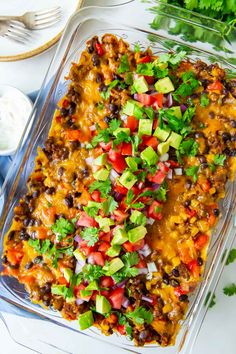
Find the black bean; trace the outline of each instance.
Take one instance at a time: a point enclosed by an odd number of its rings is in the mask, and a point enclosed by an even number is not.
[[[30,219],[31,218],[26,218],[25,220],[24,218],[23,225],[27,227],[29,225]]]
[[[43,300],[44,305],[48,307],[48,305],[49,307],[51,302],[50,298],[47,298]]]
[[[37,237],[36,231],[33,231],[30,236],[31,239],[35,240]]]
[[[224,142],[226,142],[230,140],[231,139],[231,135],[227,132],[225,132],[222,134],[222,138]]]
[[[216,209],[213,209],[213,212],[214,216],[219,216],[220,212],[218,208],[214,208]]]
[[[43,257],[42,256],[38,256],[34,258],[33,262],[34,264],[38,264],[42,262],[43,261]]]
[[[196,138],[204,138],[205,137],[203,132],[196,132],[195,135]]]
[[[200,162],[202,163],[206,163],[207,161],[205,156],[200,156],[198,157]]]
[[[97,73],[96,76],[96,81],[97,83],[101,83],[103,80],[103,75],[99,73]]]
[[[72,102],[70,102],[69,110],[68,111],[69,115],[73,115],[75,113],[76,109],[76,103]]]
[[[112,119],[108,116],[105,116],[103,120],[104,120],[104,122],[108,124],[111,120]]]
[[[192,185],[191,179],[190,181],[189,179],[187,180],[186,181],[185,185],[186,189],[190,189]]]
[[[22,229],[20,232],[20,240],[26,241],[29,240],[30,236],[29,235],[26,231]]]
[[[216,114],[212,111],[209,112],[209,117],[212,119],[214,119],[215,115]]]
[[[187,302],[188,300],[188,296],[185,294],[183,294],[179,296],[179,300],[182,302]]]
[[[201,163],[201,169],[206,169],[208,167],[208,163],[204,162],[206,163]]]
[[[34,264],[32,263],[34,262],[29,262],[25,265],[25,269],[28,270],[32,268]]]
[[[236,156],[236,149],[232,149],[229,154],[229,156],[234,157]]]
[[[13,269],[19,269],[20,265],[18,264],[10,264],[9,262],[9,266]]]
[[[191,203],[191,200],[186,200],[184,203],[185,208],[186,207],[189,207]]]
[[[45,191],[46,194],[51,195],[55,193],[55,188],[53,187],[47,187]]]
[[[64,201],[67,207],[69,208],[73,207],[73,197],[71,195],[67,195],[69,196],[65,197]]]
[[[197,264],[200,266],[204,265],[203,264],[203,259],[200,257],[198,257],[197,260]]]
[[[33,192],[32,195],[33,198],[38,198],[40,194],[39,190],[37,190]]]
[[[9,242],[10,241],[14,239],[15,231],[14,232],[13,230],[9,232],[8,237]]]
[[[93,66],[95,66],[95,67],[100,65],[100,60],[98,55],[96,54],[95,53],[92,57]]]
[[[70,143],[70,147],[72,151],[78,150],[81,146],[81,143],[78,141],[71,141]]]
[[[82,173],[84,177],[88,177],[89,176],[89,172],[87,168],[83,168],[85,169],[82,169]]]
[[[25,202],[28,204],[29,204],[32,198],[32,196],[28,195],[27,194],[24,198]]]
[[[88,53],[91,54],[94,52],[94,48],[92,44],[90,44],[87,48]]]
[[[169,283],[169,278],[168,274],[165,273],[163,276],[163,284],[164,282],[167,286]]]
[[[170,285],[174,287],[175,287],[179,286],[179,281],[175,279],[171,279],[170,281]]]
[[[79,198],[82,194],[81,192],[76,191],[74,194],[75,198]]]
[[[229,148],[225,148],[223,151],[224,154],[228,156],[230,156],[230,149]]]
[[[62,107],[60,110],[60,115],[61,117],[65,117],[68,116],[68,110],[66,108]]]
[[[34,225],[37,226],[37,227],[42,225],[42,221],[40,219],[36,219],[34,222]]]
[[[139,335],[139,339],[143,341],[145,341],[149,334],[149,331],[147,330],[142,330]]]
[[[98,89],[100,91],[98,92],[103,92],[107,91],[107,86],[103,83],[101,83]]]
[[[231,138],[231,142],[236,142],[236,134],[234,135],[232,135]]]
[[[175,267],[172,271],[173,276],[178,277],[180,276],[179,270],[176,268]]]
[[[120,76],[115,73],[113,73],[113,80],[119,80],[122,78]]]
[[[61,176],[64,174],[65,170],[66,169],[62,166],[60,167],[59,167],[58,171],[58,175]]]
[[[33,212],[35,207],[33,206],[35,205],[30,205],[29,208],[29,212],[32,213]]]
[[[47,294],[49,294],[51,291],[51,283],[47,283],[42,287],[40,288],[40,292],[42,295]]]
[[[8,262],[7,257],[5,254],[2,259],[2,263],[5,264],[9,263]]]
[[[232,120],[234,119],[230,120],[230,123],[231,127],[236,128],[236,120]]]
[[[118,106],[116,104],[110,103],[109,106],[109,110],[114,113],[118,113]]]

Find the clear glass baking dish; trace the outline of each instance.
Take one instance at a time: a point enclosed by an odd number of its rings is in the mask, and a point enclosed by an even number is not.
[[[234,75],[235,66],[232,62],[234,43],[214,27],[210,28],[204,25],[204,30],[216,34],[221,42],[222,50],[216,50],[213,45],[208,44],[207,50],[203,50],[205,43],[184,41],[180,34],[176,35],[169,33],[170,25],[186,22],[176,11],[176,16],[170,15],[174,8],[157,1],[150,1],[140,2],[136,0],[131,0],[122,5],[104,8],[95,7],[85,8],[72,16],[64,32],[53,60],[50,66],[35,104],[29,123],[34,120],[24,145],[22,139],[12,165],[0,194],[0,205],[2,205],[0,224],[0,235],[1,239],[0,250],[1,254],[3,245],[3,236],[9,228],[13,214],[13,209],[22,194],[26,192],[26,183],[27,177],[33,168],[38,146],[43,146],[49,130],[54,111],[60,98],[65,94],[68,84],[64,79],[68,72],[72,62],[78,61],[88,39],[94,35],[102,35],[109,32],[121,37],[133,46],[137,41],[143,48],[150,46],[154,53],[162,53],[170,50],[177,50],[182,46],[187,51],[192,60],[201,59],[207,62],[218,62],[228,71],[230,75]],[[102,335],[95,329],[90,329],[82,333],[86,336],[106,342],[118,348],[137,353],[164,353],[173,354],[178,352],[190,354],[208,307],[210,300],[205,305],[207,293],[213,293],[219,279],[228,252],[234,239],[235,233],[234,215],[236,208],[236,181],[228,184],[226,197],[221,204],[222,217],[213,234],[209,248],[207,264],[202,282],[193,296],[186,316],[174,347],[165,349],[152,345],[142,348],[137,348],[129,341],[116,335],[106,337]],[[54,326],[53,331],[59,335],[59,329],[58,325],[74,332],[79,332],[76,322],[68,322],[61,318],[59,314],[51,310],[47,311],[30,302],[27,294],[14,278],[0,277],[0,299],[5,301],[40,317],[50,322]],[[170,23],[159,29],[153,28],[152,24],[157,15],[162,18],[168,17]],[[187,19],[189,25],[195,29],[203,27],[193,16],[192,20]],[[50,344],[50,335],[47,340]]]

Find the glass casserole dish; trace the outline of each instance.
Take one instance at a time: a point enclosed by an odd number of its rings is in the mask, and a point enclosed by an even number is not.
[[[1,224],[2,236],[7,231],[12,217],[13,209],[19,198],[25,191],[22,187],[26,184],[26,179],[33,167],[37,146],[42,146],[46,139],[52,117],[58,101],[63,97],[67,89],[68,82],[65,83],[64,78],[68,72],[72,61],[77,62],[86,42],[93,35],[102,35],[106,33],[112,33],[123,38],[132,45],[138,41],[143,48],[150,46],[154,53],[162,53],[173,48],[181,43],[181,38],[175,41],[169,35],[165,28],[158,31],[149,28],[149,24],[153,19],[153,13],[159,10],[153,5],[160,5],[159,2],[150,1],[138,6],[138,1],[130,1],[125,5],[117,7],[115,18],[111,8],[95,8],[85,9],[73,16],[66,30],[38,97],[32,115],[35,125],[31,130],[27,142],[20,146],[17,154],[1,193],[1,200],[3,206]],[[222,255],[227,256],[225,250],[230,248],[234,236],[232,218],[235,208],[235,184],[230,184],[227,190],[227,195],[222,204],[222,217],[212,238],[206,266],[204,279],[192,299],[186,319],[178,336],[175,347],[168,349],[170,353],[174,353],[183,346],[182,352],[190,353],[190,349],[193,344],[205,312],[203,306],[207,292],[215,287],[223,266],[221,262]],[[1,278],[1,298],[38,315],[44,318],[78,331],[76,323],[68,323],[52,311],[47,311],[30,303],[26,293],[15,280],[7,278]],[[143,348],[133,348],[133,344],[116,336],[108,337],[102,337],[95,329],[85,332],[91,336],[109,342],[114,345],[141,353],[164,350],[155,346],[150,346]],[[191,46],[189,50],[189,55],[192,59],[200,58],[204,61],[213,61],[220,62],[228,70],[235,68],[220,57],[222,53],[215,55],[214,48],[210,54]],[[129,17],[129,11],[136,11],[138,21]],[[145,18],[141,15],[145,12]]]

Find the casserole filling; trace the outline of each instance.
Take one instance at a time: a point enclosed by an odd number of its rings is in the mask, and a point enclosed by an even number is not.
[[[226,181],[234,177],[236,148],[236,83],[227,79],[225,71],[216,64],[208,65],[200,61],[190,62],[184,52],[155,55],[148,49],[142,52],[137,43],[132,51],[128,44],[108,33],[100,40],[96,36],[90,40],[78,63],[73,63],[68,78],[70,82],[67,94],[58,104],[45,146],[38,149],[35,167],[27,182],[28,192],[14,209],[15,215],[10,229],[5,237],[2,274],[16,277],[29,293],[32,302],[56,309],[68,320],[78,320],[81,331],[95,325],[106,335],[117,332],[134,340],[140,346],[154,341],[163,346],[173,345],[188,306],[189,297],[201,280],[212,230],[220,216],[218,201],[224,197]]]

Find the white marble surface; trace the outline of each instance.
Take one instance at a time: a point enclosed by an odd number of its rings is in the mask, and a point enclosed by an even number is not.
[[[213,308],[209,310],[206,317],[194,350],[192,354],[236,354],[235,336],[236,328],[236,296],[229,298],[223,294],[222,289],[225,285],[236,281],[236,262],[226,267],[220,281],[216,291],[217,303]],[[21,61],[16,62],[0,63],[0,84],[9,84],[18,88],[27,93],[38,90],[46,73],[49,64],[55,51],[55,47],[36,57]],[[1,345],[0,354],[25,354],[32,353],[32,351],[18,345],[11,339],[3,323],[0,320],[0,341]],[[110,347],[104,344],[99,343],[83,339],[80,343],[80,348],[84,348],[79,353],[76,343],[72,354],[91,354],[96,346],[96,354],[104,354],[107,350],[110,351]],[[91,0],[87,0],[88,5],[96,3],[102,6],[102,3],[109,4],[117,2],[103,0],[97,1]],[[121,354],[121,350],[112,349],[112,354]],[[166,349],[162,352],[167,354]],[[53,354],[57,354],[56,350]],[[234,245],[236,249],[236,242]]]

